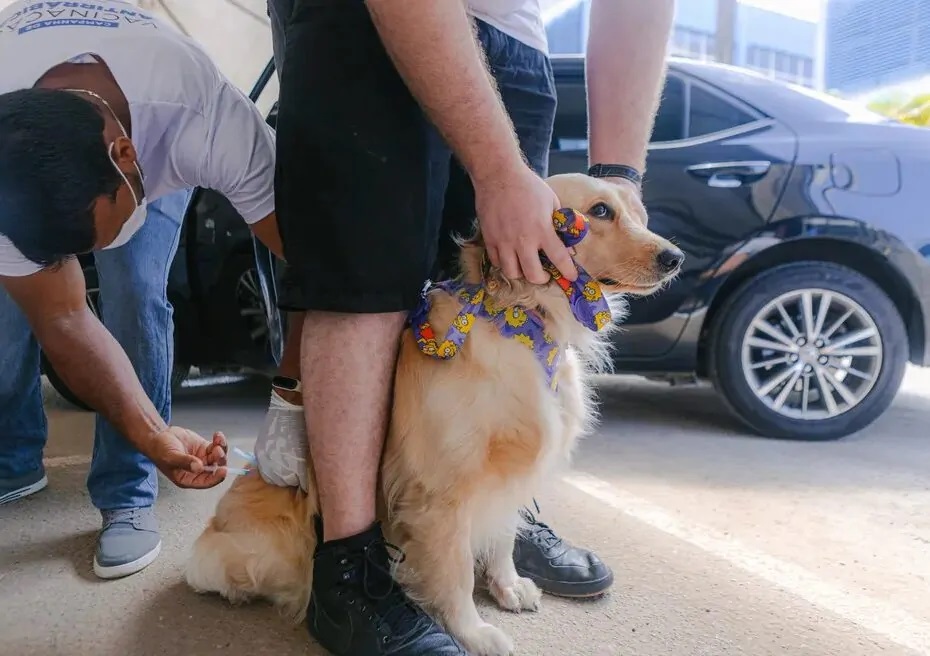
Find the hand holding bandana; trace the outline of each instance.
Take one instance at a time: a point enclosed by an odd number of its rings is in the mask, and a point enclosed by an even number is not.
[[[498,308],[494,306],[484,284],[466,284],[461,277],[427,286],[419,304],[411,314],[410,321],[417,344],[423,353],[434,358],[446,360],[455,356],[462,347],[477,317],[494,323],[504,337],[516,340],[532,350],[545,370],[551,387],[555,387],[555,372],[561,359],[562,347],[546,334],[543,320],[535,310],[517,306]],[[578,278],[574,283],[565,278],[546,256],[542,254],[543,266],[565,293],[575,318],[592,331],[598,331],[611,322],[611,312],[598,282],[576,263]],[[428,295],[433,286],[459,299],[463,306],[442,340],[438,340],[428,320],[430,306]],[[566,246],[571,247],[581,242],[588,234],[589,226],[587,218],[573,209],[558,209],[553,216],[553,223],[556,231]]]

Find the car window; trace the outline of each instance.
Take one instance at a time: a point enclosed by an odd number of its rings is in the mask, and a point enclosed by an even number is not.
[[[729,129],[752,122],[755,117],[720,96],[709,91],[697,84],[692,84],[690,90],[690,100],[688,137],[697,137]]]
[[[672,141],[683,139],[685,135],[685,84],[682,79],[676,76],[670,75],[666,80],[660,105],[656,117],[651,139],[653,143]]]
[[[558,98],[557,109],[554,123],[553,142],[552,146],[557,150],[568,151],[587,150],[587,124],[586,89],[583,79],[569,76],[556,77]]]

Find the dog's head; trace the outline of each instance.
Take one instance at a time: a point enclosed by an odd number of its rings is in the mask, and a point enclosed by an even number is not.
[[[574,248],[574,261],[599,282],[606,295],[610,297],[614,320],[610,327],[614,328],[626,313],[622,295],[647,295],[659,290],[679,272],[685,256],[671,242],[648,230],[646,212],[634,188],[607,182],[581,174],[563,174],[546,179],[558,197],[560,206],[582,212],[588,219],[588,234]],[[518,305],[544,310],[548,332],[559,341],[565,341],[593,354],[603,361],[606,357],[601,343],[610,330],[590,331],[577,322],[561,288],[553,281],[546,285],[535,285],[523,280],[507,280],[499,269],[481,270],[485,250],[478,226],[471,240],[462,240],[461,269],[467,281],[473,283],[485,280],[489,295],[498,307]]]
[[[677,275],[684,260],[684,254],[670,242],[648,229],[646,212],[632,187],[610,183],[580,174],[563,174],[550,177],[547,181],[558,196],[562,207],[571,208],[584,213],[589,221],[589,233],[575,248],[575,261],[600,283],[607,293],[623,293],[637,295],[648,295],[658,290]]]

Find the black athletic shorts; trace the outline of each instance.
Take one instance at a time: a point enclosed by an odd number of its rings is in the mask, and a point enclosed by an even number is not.
[[[426,279],[452,273],[457,252],[450,235],[470,233],[474,220],[474,195],[469,179],[410,94],[386,53],[362,0],[299,0],[287,28],[277,132],[276,208],[288,266],[281,282],[281,307],[288,310],[312,310],[359,313],[406,311],[415,306]],[[478,35],[529,164],[545,176],[556,105],[551,66],[545,55],[479,20]]]
[[[292,309],[357,313],[405,312],[415,305],[436,257],[445,183],[450,159],[450,152],[405,86],[384,49],[362,0],[300,0],[286,30],[285,68],[282,75],[277,128],[276,208],[291,284],[284,285],[284,305]]]

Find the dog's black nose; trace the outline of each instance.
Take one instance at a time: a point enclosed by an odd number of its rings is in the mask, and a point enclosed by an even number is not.
[[[661,251],[657,256],[657,262],[660,268],[667,272],[672,272],[681,266],[685,258],[684,253],[677,249],[674,248]]]

